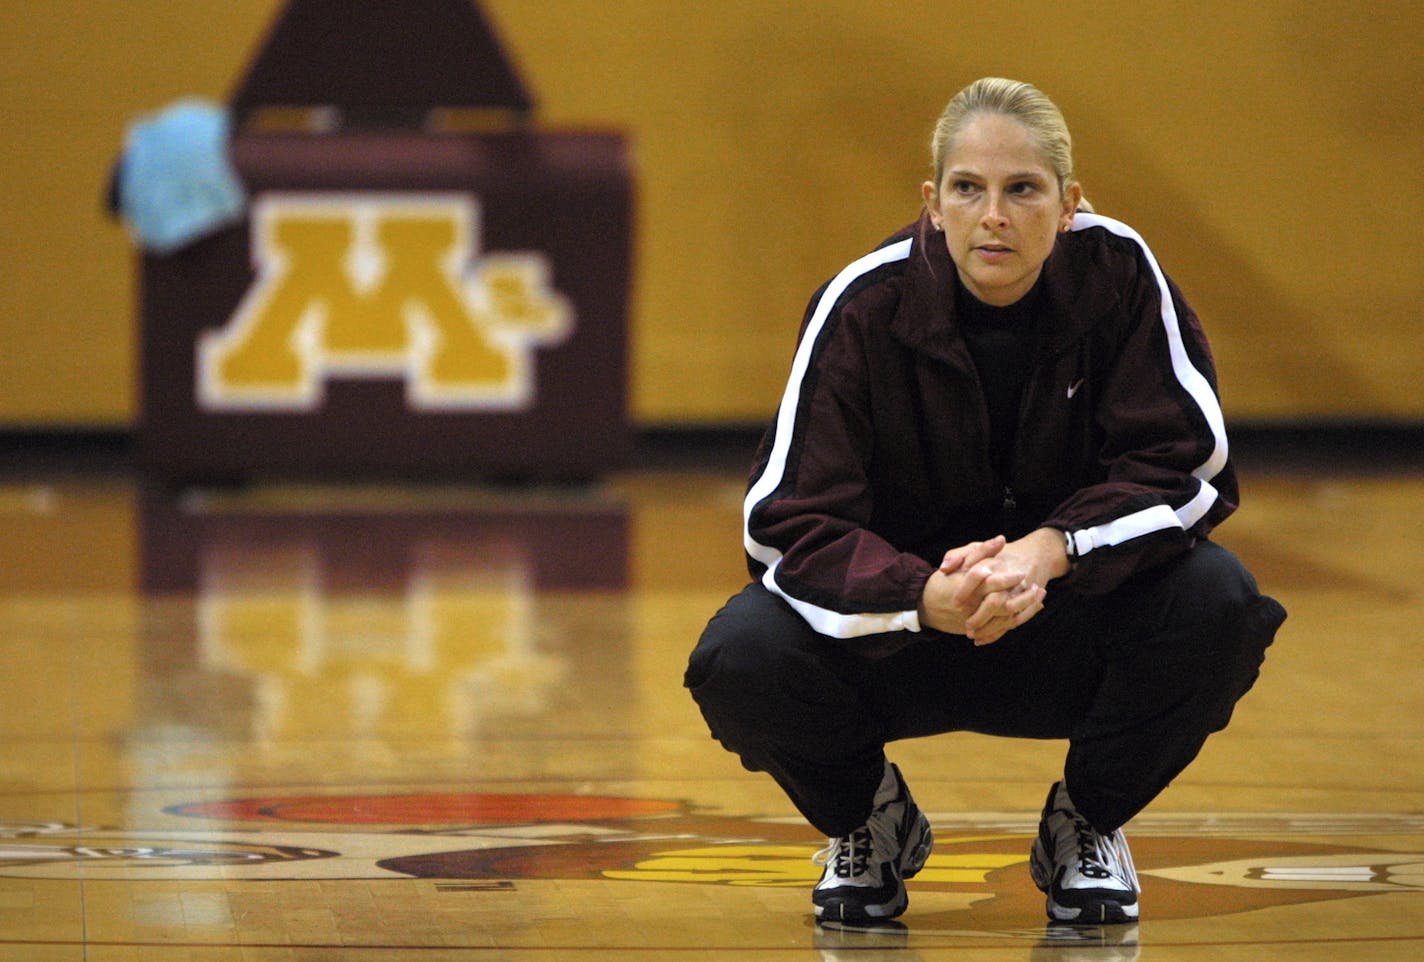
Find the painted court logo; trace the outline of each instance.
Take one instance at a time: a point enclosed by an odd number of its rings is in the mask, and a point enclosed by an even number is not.
[[[450,892],[508,891],[528,883],[588,880],[810,889],[819,873],[809,858],[823,843],[795,818],[722,817],[669,801],[586,795],[424,793],[420,794],[287,796],[180,804],[155,813],[154,829],[117,829],[52,823],[0,825],[0,877],[65,879],[202,880],[425,879]],[[1150,891],[1153,919],[1193,918],[1370,896],[1424,892],[1424,816],[1382,814],[1181,816],[1148,814],[1133,821],[1131,830],[1138,871]],[[935,898],[936,911],[963,912],[971,930],[976,912],[1033,919],[1041,910],[1042,896],[1031,883],[1025,863],[1035,817],[985,813],[934,817],[937,846],[914,885],[916,893]]]
[[[269,194],[254,203],[252,234],[255,280],[225,327],[202,336],[197,345],[197,394],[201,406],[219,410],[311,411],[320,407],[330,379],[401,378],[412,409],[518,409],[533,398],[533,351],[563,340],[572,328],[572,310],[550,285],[548,260],[536,253],[479,254],[477,202],[467,194]]]

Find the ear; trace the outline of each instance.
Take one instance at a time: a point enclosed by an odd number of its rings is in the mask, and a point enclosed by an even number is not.
[[[938,221],[938,215],[936,211],[937,205],[938,192],[934,183],[930,181],[925,181],[922,185],[922,195],[926,209],[930,212],[931,218],[934,224],[937,229],[941,227]]]
[[[1064,191],[1062,213],[1060,220],[1060,230],[1065,231],[1069,229],[1083,195],[1081,185],[1074,181]]]

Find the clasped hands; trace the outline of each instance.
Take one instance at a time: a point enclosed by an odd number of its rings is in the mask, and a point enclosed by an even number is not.
[[[921,624],[947,633],[965,635],[979,646],[995,642],[1042,611],[1048,581],[1067,573],[1070,567],[1061,533],[1051,528],[1041,528],[1012,543],[1001,535],[983,542],[974,542],[949,550],[927,582],[918,608]]]

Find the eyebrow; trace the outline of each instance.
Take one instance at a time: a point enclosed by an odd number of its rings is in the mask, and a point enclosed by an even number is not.
[[[1023,180],[1027,179],[1038,180],[1048,179],[1044,172],[1034,171],[1023,171],[1009,174],[1005,180]],[[964,177],[984,180],[985,176],[975,171],[960,169],[953,169],[948,171],[946,176]]]

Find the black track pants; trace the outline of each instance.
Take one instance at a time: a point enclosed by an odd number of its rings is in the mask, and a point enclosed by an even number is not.
[[[854,653],[853,645],[816,634],[784,601],[756,582],[735,596],[712,618],[691,657],[685,681],[714,735],[751,770],[769,772],[811,824],[830,837],[845,835],[865,822],[884,767],[884,745],[894,740],[953,731],[1070,740],[1064,775],[1077,807],[1100,832],[1111,832],[1144,808],[1195,758],[1208,735],[1227,726],[1236,701],[1249,690],[1285,613],[1277,602],[1260,594],[1252,577],[1229,550],[1204,541],[1183,556],[1131,580],[1109,595],[1088,597],[1050,588],[1046,609],[990,646],[976,647],[968,639],[927,630],[895,654],[875,661]]]

